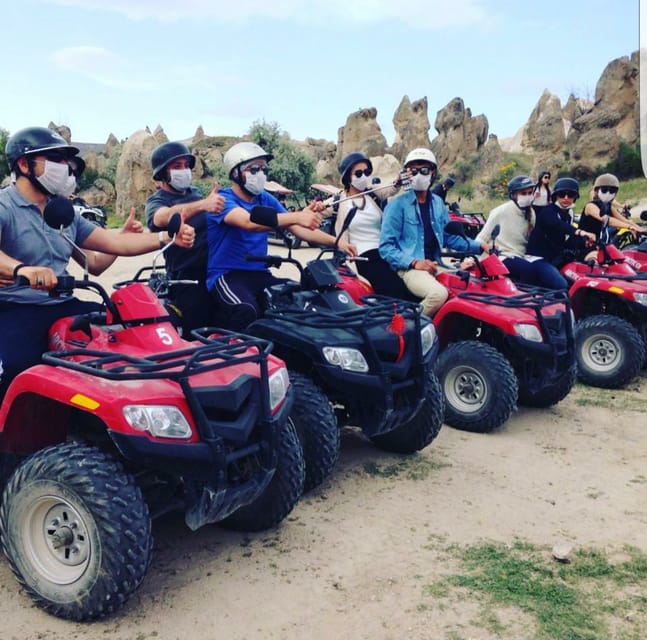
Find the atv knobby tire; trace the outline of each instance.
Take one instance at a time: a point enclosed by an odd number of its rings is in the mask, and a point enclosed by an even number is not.
[[[442,389],[438,380],[432,370],[427,373],[426,395],[423,405],[415,416],[407,422],[391,431],[371,437],[371,441],[378,447],[383,450],[396,453],[407,454],[414,453],[421,450],[433,441],[438,434],[442,425],[444,416],[444,403]]]
[[[289,374],[291,383],[294,389],[294,402],[290,417],[294,425],[303,449],[303,454],[306,472],[304,491],[311,490],[320,484],[330,475],[338,460],[340,453],[340,431],[334,411],[326,395],[309,377],[290,369]]]
[[[153,542],[149,512],[139,488],[118,462],[93,447],[70,443],[47,448],[26,459],[16,470],[5,487],[0,512],[0,527],[2,546],[11,568],[20,583],[36,603],[49,613],[62,618],[80,621],[98,618],[118,610],[141,583],[150,563]]]
[[[263,530],[275,526],[285,518],[297,503],[303,492],[305,472],[301,446],[294,428],[290,421],[287,421],[281,430],[276,469],[265,491],[252,502],[238,509],[219,523],[224,528],[232,530],[250,532]]]
[[[577,367],[574,363],[558,380],[549,385],[536,390],[530,390],[524,385],[519,386],[518,400],[520,404],[531,407],[544,408],[552,406],[556,404],[565,398],[571,390],[577,378]]]
[[[610,315],[594,315],[578,321],[575,328],[575,336],[576,354],[579,380],[585,384],[603,388],[621,388],[639,373],[645,358],[645,343],[638,330],[624,319]]]
[[[468,431],[482,433],[491,432],[505,423],[517,405],[518,385],[516,375],[509,361],[495,348],[485,343],[469,340],[450,344],[442,351],[437,361],[436,370],[445,397],[445,422],[452,427]]]

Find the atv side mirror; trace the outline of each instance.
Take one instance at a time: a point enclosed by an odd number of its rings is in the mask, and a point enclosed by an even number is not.
[[[492,230],[490,238],[492,241],[496,240],[496,239],[500,233],[501,228],[499,224],[496,224]]]
[[[171,216],[168,222],[167,231],[170,237],[172,238],[177,235],[181,227],[182,223],[182,218],[180,213],[176,213]]]
[[[169,219],[166,230],[171,240],[169,243],[164,246],[153,256],[152,265],[152,271],[151,276],[156,275],[157,265],[157,261],[173,244],[173,240],[180,230],[182,223],[182,217],[180,213],[174,213]]]
[[[84,280],[87,280],[89,276],[88,267],[88,262],[85,254],[82,249],[63,233],[63,230],[71,225],[75,217],[75,211],[74,206],[71,200],[60,195],[49,200],[43,211],[43,216],[46,223],[50,227],[59,231],[62,238],[71,245],[78,255],[83,258]]]
[[[73,202],[66,197],[57,196],[49,200],[44,209],[43,216],[46,223],[52,228],[58,230],[68,227],[74,219],[75,212]]]

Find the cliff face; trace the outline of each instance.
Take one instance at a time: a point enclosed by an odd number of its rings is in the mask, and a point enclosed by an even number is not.
[[[621,143],[637,144],[639,140],[639,52],[613,60],[603,71],[597,84],[593,103],[571,96],[563,106],[559,97],[545,90],[517,135],[500,143],[496,136],[490,133],[486,115],[473,116],[460,97],[456,97],[436,113],[434,124],[436,134],[431,140],[427,97],[412,101],[405,95],[393,115],[395,142],[389,147],[379,125],[376,108],[367,108],[351,113],[338,132],[337,143],[309,138],[302,142],[295,142],[315,163],[318,181],[338,184],[338,162],[350,151],[361,151],[372,158],[377,173],[384,180],[394,179],[408,151],[419,146],[430,147],[436,155],[441,173],[445,176],[467,159],[476,171],[474,177],[477,182],[485,182],[504,162],[503,151],[521,152],[531,158],[533,175],[541,170],[567,171],[576,175],[590,175],[617,156]],[[87,195],[89,201],[98,204],[115,204],[117,215],[126,215],[132,205],[142,209],[146,198],[155,187],[150,176],[150,156],[155,146],[168,140],[162,128],[158,127],[153,134],[148,129],[135,132],[121,146],[112,134],[101,150],[89,149],[83,151],[87,166],[101,175],[118,158],[113,190],[107,180],[98,181]],[[196,157],[196,175],[202,177],[213,162],[220,161],[225,151],[239,139],[206,136],[200,125],[193,138],[187,141]],[[50,123],[50,128],[57,130],[67,139],[71,139],[70,129]]]

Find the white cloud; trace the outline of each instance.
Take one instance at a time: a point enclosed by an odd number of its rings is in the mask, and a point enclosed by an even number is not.
[[[242,83],[241,79],[234,75],[221,75],[215,76],[213,71],[201,66],[177,65],[167,65],[163,79],[146,67],[144,63],[122,57],[103,47],[89,46],[76,46],[57,50],[48,57],[61,70],[78,74],[105,86],[122,90],[145,92],[163,87],[169,78],[173,78],[175,91],[179,91],[187,87],[196,87],[209,90],[215,86],[239,87]]]
[[[175,0],[112,0],[108,3],[103,0],[44,0],[52,4],[76,7],[85,10],[98,10],[118,13],[135,20],[157,20],[161,22],[173,22],[185,19],[204,18],[216,18],[221,22],[244,22],[256,19],[274,19],[309,24],[327,21],[339,28],[380,23],[402,23],[413,28],[428,30],[437,30],[449,28],[476,28],[488,30],[497,22],[496,17],[487,5],[486,0],[428,0],[407,5],[397,0],[237,0],[184,0],[180,3]]]
[[[137,90],[146,90],[155,87],[155,82],[150,81],[149,74],[143,70],[137,71],[136,65],[104,48],[89,46],[78,46],[59,49],[50,55],[50,60],[60,69],[84,76],[106,86],[118,89]]]

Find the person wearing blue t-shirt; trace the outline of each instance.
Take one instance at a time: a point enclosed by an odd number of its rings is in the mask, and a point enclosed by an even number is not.
[[[273,156],[253,142],[241,142],[231,147],[224,156],[224,164],[232,181],[232,187],[219,191],[224,198],[223,210],[207,217],[208,252],[207,285],[221,312],[221,324],[232,330],[243,330],[260,315],[259,296],[264,289],[285,280],[274,276],[262,262],[244,260],[247,254],[267,255],[268,233],[274,227],[288,228],[298,237],[306,241],[333,247],[336,238],[319,230],[321,213],[326,207],[320,202],[314,202],[299,211],[290,212],[273,196],[264,190],[269,162]],[[356,256],[356,248],[345,242],[339,242],[339,249]]]

